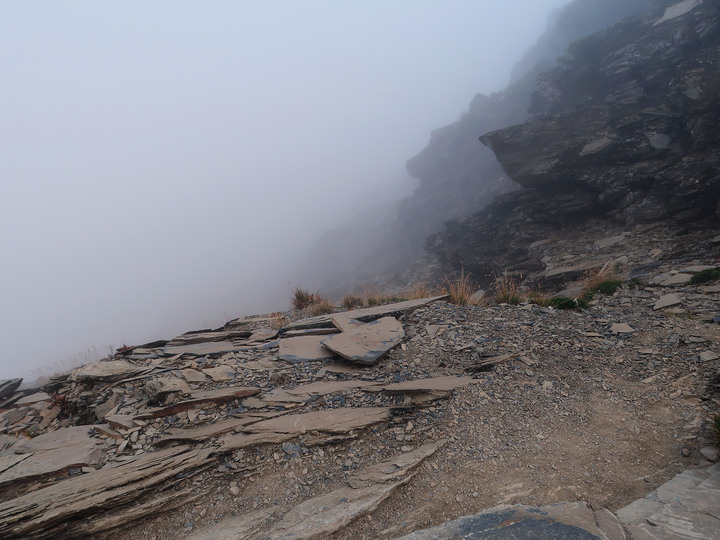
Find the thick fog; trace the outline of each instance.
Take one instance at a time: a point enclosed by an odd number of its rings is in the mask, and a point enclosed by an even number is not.
[[[53,372],[117,346],[170,337],[188,330],[219,325],[236,316],[287,309],[295,269],[311,243],[356,208],[357,200],[399,198],[413,186],[399,180],[406,160],[423,148],[431,130],[457,120],[475,93],[497,91],[507,84],[513,64],[542,33],[549,13],[567,0],[411,0],[346,2],[308,0],[301,2],[78,1],[74,2],[26,1],[0,3],[0,342],[0,378]]]

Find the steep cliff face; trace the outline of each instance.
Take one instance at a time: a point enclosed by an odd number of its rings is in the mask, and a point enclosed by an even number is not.
[[[668,4],[667,0],[576,0],[557,12],[549,21],[547,30],[538,42],[514,68],[512,83],[504,91],[488,96],[478,94],[472,101],[468,110],[458,122],[434,131],[426,148],[407,162],[407,169],[411,176],[419,180],[419,186],[414,195],[403,202],[400,208],[398,222],[404,229],[403,235],[410,259],[421,252],[426,236],[441,230],[445,222],[465,217],[481,210],[498,196],[518,189],[519,185],[509,179],[493,153],[479,144],[477,138],[484,133],[523,122],[530,118],[528,110],[539,73],[553,66],[557,58],[575,40],[612,25],[627,16],[647,9]]]
[[[494,151],[505,172],[528,191],[505,196],[479,214],[448,224],[444,232],[430,238],[427,247],[450,269],[462,264],[480,276],[489,266],[502,269],[513,265],[530,268],[540,265],[538,261],[524,260],[528,244],[554,231],[595,218],[631,224],[664,220],[686,223],[717,216],[720,193],[720,4],[716,1],[690,0],[622,22],[574,45],[557,68],[541,76],[530,107],[534,117],[522,124],[489,133],[480,139]]]

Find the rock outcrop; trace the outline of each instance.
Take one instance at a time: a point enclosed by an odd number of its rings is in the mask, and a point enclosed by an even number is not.
[[[718,217],[720,159],[720,11],[717,2],[688,1],[626,20],[572,46],[557,68],[541,76],[530,107],[534,117],[525,123],[488,133],[480,139],[494,151],[507,174],[527,190],[501,197],[483,212],[448,224],[443,232],[430,238],[426,246],[447,268],[457,268],[462,264],[479,277],[487,273],[488,268],[533,271],[543,264],[528,257],[527,248],[533,242],[569,227],[581,226],[593,218],[631,225],[667,220],[684,225]]]

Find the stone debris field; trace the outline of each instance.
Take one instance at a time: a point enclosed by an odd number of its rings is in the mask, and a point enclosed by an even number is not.
[[[79,367],[40,388],[18,390],[20,380],[0,381],[0,537],[5,538],[310,538],[455,538],[470,526],[496,529],[497,517],[540,512],[553,527],[581,527],[592,538],[718,538],[707,532],[720,523],[717,505],[704,512],[676,507],[650,493],[686,469],[706,470],[719,457],[708,419],[719,410],[720,285],[689,285],[693,272],[713,266],[702,260],[645,261],[634,247],[622,286],[612,295],[597,295],[585,310],[560,310],[529,303],[457,306],[441,296],[307,318],[300,312],[232,320],[221,328],[189,332],[173,339],[119,349],[113,358]],[[591,249],[616,262],[631,239],[621,235]],[[416,531],[475,514],[476,518],[451,524],[456,533]],[[703,518],[663,536],[662,526],[676,527],[681,513]],[[550,260],[561,247],[551,242],[533,249],[546,249]],[[693,488],[716,476],[699,472]]]

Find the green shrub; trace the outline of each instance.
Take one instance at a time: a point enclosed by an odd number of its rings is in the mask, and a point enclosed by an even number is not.
[[[597,285],[594,292],[598,292],[605,295],[610,295],[614,294],[622,282],[619,280],[605,280]]]
[[[696,273],[691,277],[690,283],[694,285],[708,282],[720,279],[720,267],[716,267],[711,269],[707,269]]]

